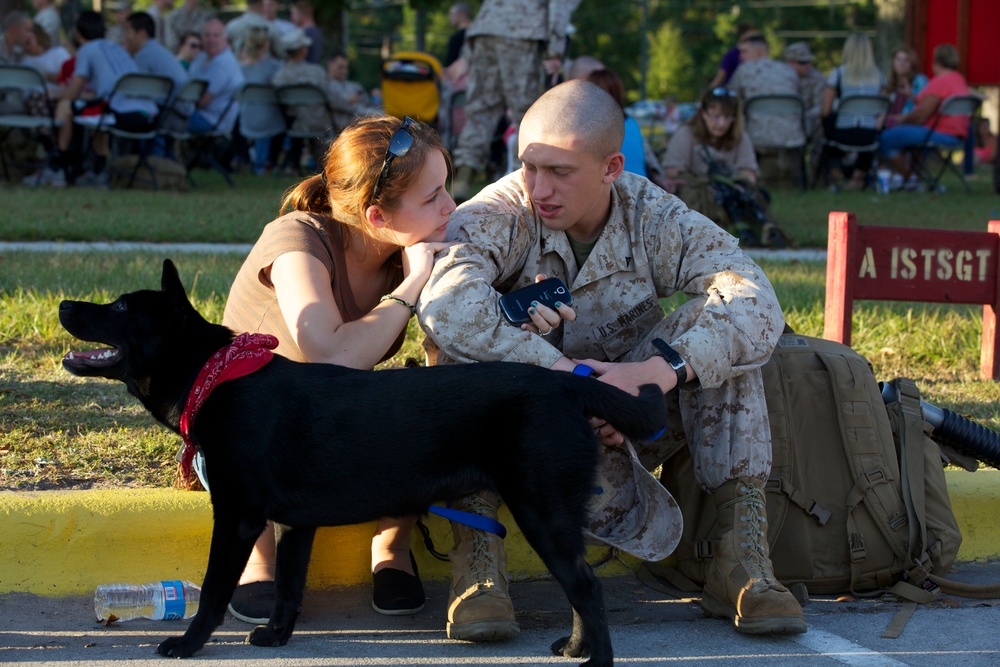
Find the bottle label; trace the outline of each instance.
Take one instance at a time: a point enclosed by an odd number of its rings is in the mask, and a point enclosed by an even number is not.
[[[184,596],[183,582],[179,580],[160,582],[164,590],[164,620],[179,620],[184,618],[186,607]]]

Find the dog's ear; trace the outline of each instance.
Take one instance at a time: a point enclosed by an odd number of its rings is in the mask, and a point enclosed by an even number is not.
[[[186,299],[186,293],[179,277],[176,267],[170,259],[164,259],[163,268],[161,279],[161,288],[164,292],[182,295]]]

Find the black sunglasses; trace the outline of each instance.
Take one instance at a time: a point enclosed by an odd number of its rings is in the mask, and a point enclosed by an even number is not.
[[[408,128],[418,122],[404,115],[404,122],[392,135],[389,142],[386,155],[379,175],[374,185],[371,201],[375,201],[388,176],[390,167],[394,159],[405,156],[412,147],[414,142],[414,137]]]

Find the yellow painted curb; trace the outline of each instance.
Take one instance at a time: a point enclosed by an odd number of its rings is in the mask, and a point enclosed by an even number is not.
[[[211,531],[211,507],[208,494],[162,489],[99,491],[0,492],[0,593],[25,592],[49,596],[86,595],[99,584],[117,581],[139,583],[164,579],[189,579],[200,584],[206,567]],[[950,469],[946,474],[953,507],[964,535],[959,560],[986,560],[1000,557],[1000,470],[981,470],[973,474]],[[370,583],[370,542],[375,524],[320,529],[317,535],[308,580],[309,588]],[[504,508],[499,519],[511,530],[505,543],[512,579],[526,579],[546,572]],[[414,552],[424,580],[450,577],[448,564],[433,558],[422,545],[418,532],[414,533]],[[438,516],[425,517],[436,550],[446,552],[453,543],[448,523]],[[624,561],[613,559],[600,567],[601,574],[619,575],[637,566],[638,561],[627,556]],[[596,563],[607,559],[608,549],[593,548],[588,559]]]

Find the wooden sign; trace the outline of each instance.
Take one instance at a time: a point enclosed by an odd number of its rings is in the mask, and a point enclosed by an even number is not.
[[[1000,221],[990,221],[987,232],[972,232],[948,230],[860,226],[853,213],[831,212],[829,218],[826,301],[824,338],[850,345],[853,303],[855,299],[984,304],[980,376],[984,379],[997,379],[1000,374],[1000,362],[996,354],[998,339],[997,317],[1000,295]]]

